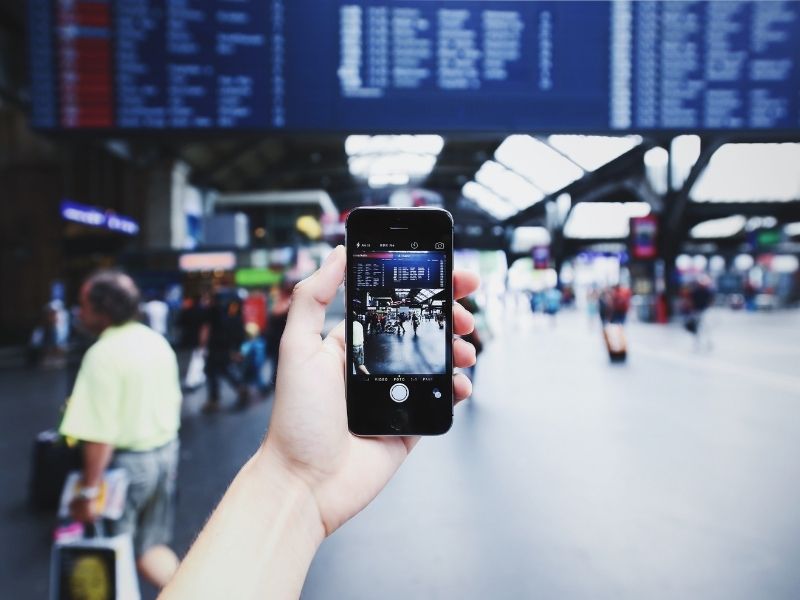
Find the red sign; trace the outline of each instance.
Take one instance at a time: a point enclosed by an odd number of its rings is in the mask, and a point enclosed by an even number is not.
[[[656,217],[651,215],[640,217],[633,217],[630,221],[631,243],[631,256],[635,259],[651,259],[657,257],[657,244],[658,222]]]

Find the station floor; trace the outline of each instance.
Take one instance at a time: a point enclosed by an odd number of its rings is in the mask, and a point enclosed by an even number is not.
[[[454,428],[444,437],[424,440],[376,501],[324,543],[311,568],[302,597],[309,599],[508,598],[579,599],[795,599],[800,593],[800,311],[747,314],[718,310],[709,314],[712,348],[695,349],[690,336],[678,326],[628,325],[629,361],[623,365],[609,365],[597,324],[578,312],[563,313],[554,320],[513,310],[497,319],[495,335],[480,358],[474,397],[457,408]],[[1,371],[0,376],[0,597],[21,600],[47,598],[50,518],[28,512],[25,503],[31,441],[36,432],[56,423],[64,388],[62,372]],[[212,416],[198,415],[202,392],[185,400],[176,547],[184,552],[237,469],[260,442],[272,401]],[[144,589],[144,598],[154,598],[154,590]]]
[[[411,320],[404,323],[405,333],[391,333],[365,334],[365,364],[371,374],[413,373],[418,374],[428,374],[445,373],[446,365],[446,338],[445,330],[440,328],[435,321],[422,319],[415,334]]]

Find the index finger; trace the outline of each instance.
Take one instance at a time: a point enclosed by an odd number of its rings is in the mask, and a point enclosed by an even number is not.
[[[343,246],[338,246],[328,256],[321,267],[309,277],[295,286],[287,318],[286,328],[280,345],[294,348],[294,353],[299,352],[307,354],[317,349],[322,340],[320,336],[324,324],[326,309],[334,297],[343,279],[345,270],[345,254]]]
[[[454,299],[459,299],[469,295],[478,289],[480,283],[480,279],[478,275],[472,272],[464,270],[454,270],[453,275],[453,279]]]

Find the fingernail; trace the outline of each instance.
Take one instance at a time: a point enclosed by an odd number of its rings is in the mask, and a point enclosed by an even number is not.
[[[336,255],[341,247],[343,247],[341,245],[337,245],[328,255],[324,261],[322,266],[326,266],[328,265],[335,259]]]

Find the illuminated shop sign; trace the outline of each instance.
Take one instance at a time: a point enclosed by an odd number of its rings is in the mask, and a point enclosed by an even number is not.
[[[190,253],[179,256],[179,268],[183,271],[203,271],[226,270],[233,270],[236,265],[236,255],[232,252],[209,252],[205,253]]]
[[[140,228],[138,223],[134,220],[128,217],[117,214],[113,211],[109,210],[105,210],[95,207],[68,200],[62,200],[60,208],[61,216],[66,220],[78,223],[92,227],[97,227],[129,235],[135,235],[139,233]]]

